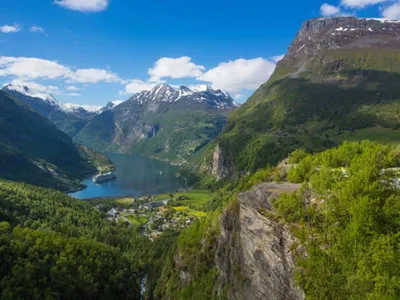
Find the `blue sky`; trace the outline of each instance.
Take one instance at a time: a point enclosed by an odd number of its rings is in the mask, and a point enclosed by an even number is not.
[[[400,0],[359,0],[305,1],[289,0],[285,1],[223,0],[184,1],[178,0],[165,1],[105,0],[16,0],[10,1],[2,0],[0,11],[0,83],[6,84],[11,81],[27,84],[41,92],[51,92],[60,102],[96,105],[102,105],[112,100],[124,100],[134,93],[158,83],[181,84],[208,83],[217,88],[223,88],[242,103],[261,83],[266,82],[273,71],[278,56],[284,54],[302,23],[309,18],[352,15],[359,17],[386,17],[392,19],[400,19]]]

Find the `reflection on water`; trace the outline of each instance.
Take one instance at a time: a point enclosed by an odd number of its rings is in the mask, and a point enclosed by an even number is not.
[[[122,196],[128,195],[132,196],[149,195],[166,192],[171,192],[183,186],[182,184],[175,176],[177,169],[169,164],[152,159],[134,155],[114,154],[108,154],[107,157],[115,164],[116,168],[117,178],[111,181],[100,184],[96,184],[92,182],[92,175],[81,182],[89,187],[84,190],[70,194],[71,196],[82,199],[97,197]]]

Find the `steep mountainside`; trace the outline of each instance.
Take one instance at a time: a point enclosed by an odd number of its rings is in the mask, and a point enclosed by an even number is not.
[[[4,92],[0,90],[0,177],[12,180],[25,182],[47,187],[52,187],[63,190],[66,190],[80,187],[79,178],[83,173],[92,172],[96,169],[87,163],[80,155],[69,136],[60,131],[49,121],[30,109],[28,106],[10,97]]]
[[[57,101],[51,94],[35,93],[25,86],[10,84],[3,88],[4,91],[14,98],[28,105],[39,114],[48,119],[57,126],[60,130],[73,137],[85,126],[88,120],[94,116],[94,114],[89,112],[82,108],[77,108],[71,109],[70,107],[66,107]]]
[[[104,151],[114,151],[126,153],[137,153],[155,157],[161,159],[181,161],[182,158],[186,158],[205,146],[208,142],[220,133],[225,123],[226,114],[236,107],[232,98],[226,93],[220,90],[215,90],[207,86],[182,86],[176,88],[163,84],[155,87],[151,90],[141,92],[135,95],[128,100],[116,106],[112,109],[104,112],[92,119],[86,127],[75,137],[75,141],[97,150]]]
[[[274,164],[285,156],[295,148],[303,147],[311,151],[317,151],[340,143],[344,140],[358,140],[367,138],[386,143],[400,143],[400,137],[400,40],[400,22],[383,20],[348,18],[333,18],[329,19],[314,19],[304,23],[291,45],[285,58],[279,62],[273,75],[269,81],[260,87],[248,101],[230,115],[226,127],[217,142],[218,146],[214,155],[210,152],[205,168],[224,177],[237,171],[253,171],[269,164]],[[230,174],[225,170],[231,170]]]

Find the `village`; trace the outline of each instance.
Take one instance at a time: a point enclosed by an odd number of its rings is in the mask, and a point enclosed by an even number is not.
[[[95,209],[105,213],[110,221],[119,222],[125,222],[140,228],[140,232],[151,240],[158,238],[165,230],[171,229],[180,230],[185,228],[198,218],[204,217],[207,213],[202,210],[202,206],[210,199],[210,191],[206,190],[193,190],[181,189],[174,193],[162,194],[153,196],[131,197],[127,197],[107,199],[107,198],[95,201]]]

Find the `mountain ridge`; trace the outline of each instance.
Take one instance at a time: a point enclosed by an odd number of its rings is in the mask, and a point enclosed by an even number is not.
[[[214,154],[218,159],[213,161],[213,151],[209,151],[205,159],[203,170],[210,170],[225,177],[233,175],[238,172],[252,172],[269,164],[275,164],[296,148],[302,147],[312,151],[320,151],[338,144],[347,139],[354,140],[369,138],[379,142],[388,143],[400,142],[399,135],[400,117],[400,89],[397,83],[400,79],[400,54],[398,50],[400,46],[400,22],[347,18],[315,19],[304,22],[289,48],[288,52],[278,64],[269,81],[265,83],[241,106],[229,115],[227,124],[215,143],[219,152]],[[228,175],[226,170],[232,170]]]
[[[17,181],[21,181],[46,187],[50,187],[62,190],[71,190],[81,188],[80,179],[83,174],[90,172],[95,172],[96,168],[83,159],[69,136],[59,130],[47,119],[41,116],[32,110],[25,104],[17,100],[12,98],[4,91],[0,91],[0,117],[1,121],[0,128],[0,177],[10,180]]]
[[[181,86],[177,88],[165,84],[161,84],[136,94],[113,108],[98,115],[89,122],[75,138],[75,141],[97,150],[104,151],[127,153],[143,154],[154,158],[176,162],[181,162],[183,158],[187,158],[200,150],[219,134],[224,126],[227,113],[236,108],[234,101],[228,94],[220,90],[216,90],[206,86]]]

